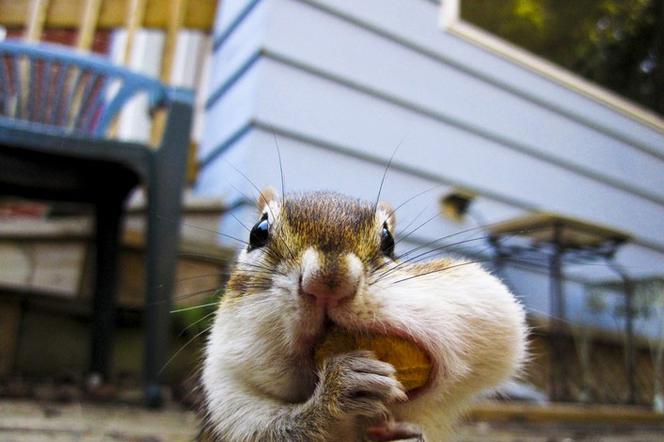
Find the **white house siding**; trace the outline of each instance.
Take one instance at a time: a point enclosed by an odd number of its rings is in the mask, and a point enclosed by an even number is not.
[[[203,166],[197,188],[200,193],[224,195],[228,200],[254,197],[256,191],[243,174],[260,187],[269,183],[280,186],[280,174],[275,143],[280,144],[287,190],[328,188],[364,198],[374,199],[386,164],[395,147],[399,145],[381,196],[395,205],[428,188],[440,186],[412,201],[397,212],[402,227],[420,215],[413,227],[437,213],[437,199],[453,186],[464,186],[480,195],[473,208],[488,224],[537,210],[555,211],[630,232],[636,240],[621,250],[617,259],[635,276],[664,274],[664,133],[439,29],[437,3],[425,0],[224,0],[221,4],[216,30],[205,127],[200,153]],[[548,311],[546,274],[520,267],[505,271],[505,277],[534,312]],[[576,311],[582,303],[583,282],[615,278],[605,266],[570,267],[567,286],[570,311]],[[409,245],[419,244],[475,226],[471,220],[460,224],[436,218],[408,237]],[[244,238],[247,234],[235,219],[227,218],[221,228],[227,234]],[[481,240],[464,244],[474,256],[486,256],[487,246]],[[252,212],[249,208],[237,211],[236,216],[246,224],[252,224]],[[480,231],[471,231],[448,240],[468,240],[481,235]]]

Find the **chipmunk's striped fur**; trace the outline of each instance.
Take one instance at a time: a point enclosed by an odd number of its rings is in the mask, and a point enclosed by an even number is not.
[[[426,441],[445,441],[455,418],[475,395],[515,374],[525,355],[525,326],[523,309],[503,285],[476,264],[446,260],[400,265],[386,252],[384,228],[394,233],[394,215],[389,206],[363,202],[332,193],[314,193],[290,196],[281,202],[274,191],[264,191],[258,203],[260,214],[269,223],[269,239],[259,247],[249,247],[241,253],[219,309],[208,342],[202,380],[206,404],[206,427],[210,441],[364,441],[370,433],[383,439],[403,435],[407,424],[417,425]],[[363,353],[354,353],[330,359],[318,373],[313,364],[313,348],[331,321],[350,330],[406,336],[426,352],[434,364],[429,385],[408,397],[394,377],[394,368]]]

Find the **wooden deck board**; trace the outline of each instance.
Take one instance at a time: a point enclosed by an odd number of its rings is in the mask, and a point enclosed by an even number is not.
[[[152,411],[130,405],[76,403],[66,404],[40,403],[35,401],[2,399],[0,403],[0,440],[14,442],[71,441],[170,442],[191,441],[197,431],[198,421],[194,413],[172,405],[160,411]],[[654,442],[664,440],[664,419],[644,409],[617,407],[581,407],[569,405],[557,405],[546,407],[519,404],[487,403],[475,407],[470,416],[471,420],[460,426],[455,441],[460,442],[525,442],[578,441],[611,442]]]

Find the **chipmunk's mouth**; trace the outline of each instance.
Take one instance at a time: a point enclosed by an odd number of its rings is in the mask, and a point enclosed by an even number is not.
[[[315,366],[320,366],[323,360],[329,357],[358,350],[365,350],[372,351],[379,360],[392,364],[397,371],[396,377],[404,386],[409,399],[414,399],[431,388],[438,375],[439,364],[425,344],[415,337],[398,329],[384,327],[376,328],[368,328],[344,327],[326,315],[319,337],[312,350],[312,358]]]

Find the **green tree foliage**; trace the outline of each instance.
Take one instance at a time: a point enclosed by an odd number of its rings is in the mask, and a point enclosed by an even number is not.
[[[462,4],[462,18],[538,55],[542,56],[649,108],[664,116],[664,0],[464,0]]]

